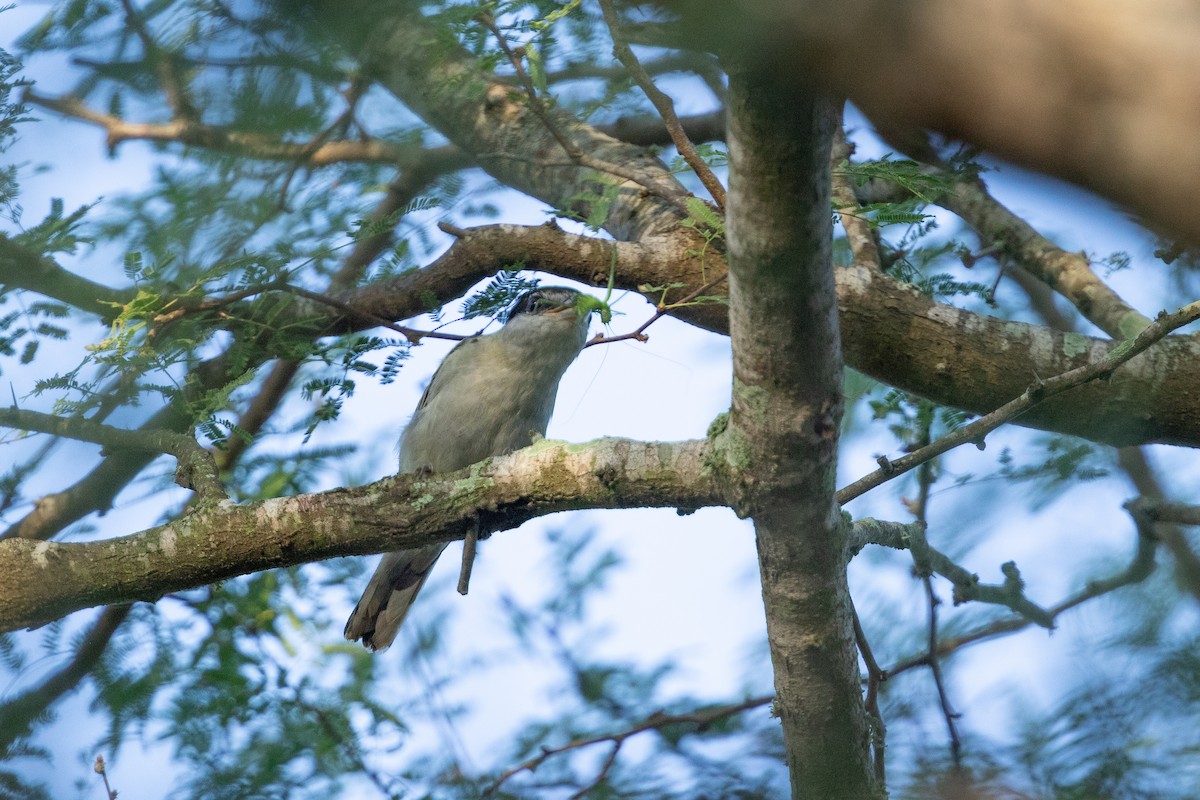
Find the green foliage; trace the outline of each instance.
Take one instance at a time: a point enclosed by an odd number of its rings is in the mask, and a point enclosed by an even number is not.
[[[874,419],[887,422],[888,428],[906,450],[913,450],[927,443],[926,439],[935,438],[954,431],[970,420],[973,415],[957,409],[939,406],[926,399],[895,389],[887,389],[881,398],[867,400]]]
[[[928,217],[921,222],[911,225],[896,242],[886,244],[884,248],[888,274],[919,289],[923,293],[937,300],[948,300],[958,297],[976,298],[994,306],[993,286],[977,281],[964,281],[947,268],[958,263],[958,259],[965,247],[955,240],[938,240],[931,235],[937,228],[936,221]]]
[[[0,47],[0,153],[4,152],[10,145],[17,133],[17,126],[30,120],[27,108],[17,100],[16,94],[25,84],[20,77],[21,63],[11,54]],[[17,201],[19,191],[18,166],[14,164],[0,165],[0,208],[4,209],[7,217],[14,221],[20,217],[21,211]],[[3,19],[5,8],[0,8],[0,19]]]
[[[694,145],[697,154],[703,162],[711,168],[722,167],[728,165],[728,153],[724,146],[714,143],[701,143]],[[676,155],[671,161],[668,166],[671,172],[676,173],[690,171],[691,167],[682,156]],[[695,198],[688,198],[689,201]]]
[[[1106,280],[1117,272],[1125,271],[1131,268],[1131,258],[1128,253],[1121,251],[1116,251],[1102,258],[1094,259],[1094,263],[1104,267],[1104,277]]]
[[[880,159],[856,163],[842,162],[836,169],[860,186],[871,180],[880,180],[897,184],[925,204],[932,203],[944,192],[952,188],[953,182],[927,169],[923,164],[907,159],[894,159],[890,153]]]
[[[601,231],[607,219],[613,203],[620,193],[620,181],[614,177],[595,172],[591,187],[568,198],[568,205],[564,208],[555,209],[554,213],[559,216],[581,222],[591,231],[596,232]]]
[[[482,288],[464,302],[462,308],[462,319],[471,319],[484,316],[495,317],[501,316],[525,292],[538,286],[538,280],[526,278],[521,274],[523,264],[518,263],[511,265],[511,269],[501,270]]]

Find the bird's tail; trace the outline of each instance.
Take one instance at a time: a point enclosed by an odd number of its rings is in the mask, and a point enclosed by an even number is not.
[[[371,651],[384,649],[391,645],[399,628],[434,564],[446,545],[441,543],[425,547],[385,554],[349,619],[344,630],[345,639],[353,641],[361,639],[363,644]]]

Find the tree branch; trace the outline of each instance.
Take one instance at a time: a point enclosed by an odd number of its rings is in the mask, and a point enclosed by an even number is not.
[[[715,722],[770,703],[775,699],[773,694],[749,699],[741,703],[716,706],[707,709],[678,714],[669,714],[659,711],[652,714],[640,723],[619,732],[575,739],[565,744],[554,747],[543,746],[539,755],[529,759],[501,773],[483,792],[484,796],[492,794],[511,778],[524,771],[534,772],[544,763],[554,756],[600,743],[609,742],[614,745],[613,753],[617,752],[626,740],[640,733],[678,725],[693,725],[702,732]],[[593,784],[591,788],[603,778],[602,774]]]
[[[1128,565],[1119,572],[1105,578],[1089,581],[1082,590],[1045,610],[1052,628],[1063,613],[1095,598],[1146,579],[1154,570],[1157,544],[1145,522],[1134,515],[1138,530],[1138,536],[1134,556]],[[1034,620],[1026,616],[1014,615],[984,625],[972,632],[955,637],[942,639],[937,646],[936,657],[943,657],[964,647],[980,642],[1019,631],[1035,624]],[[928,665],[929,652],[901,660],[885,671],[890,677],[917,667]]]
[[[542,442],[510,456],[489,460],[450,475],[391,477],[363,487],[275,499],[243,506],[226,502],[193,511],[168,524],[125,537],[84,543],[35,542],[16,538],[0,541],[0,631],[40,625],[76,610],[96,605],[145,600],[263,569],[294,565],[336,556],[357,555],[417,547],[431,542],[461,538],[478,516],[487,530],[506,530],[546,513],[583,508],[681,507],[690,509],[725,504],[704,466],[708,442],[646,443],[604,438],[585,445]]]
[[[838,500],[841,505],[928,460],[969,442],[981,447],[987,434],[1048,398],[1096,379],[1109,377],[1122,365],[1159,341],[1173,331],[1200,318],[1200,300],[1169,314],[1163,311],[1156,321],[1145,328],[1133,338],[1116,345],[1103,359],[1031,385],[1019,396],[989,414],[962,427],[927,446],[894,461],[885,460],[880,469],[838,491]]]
[[[30,91],[25,94],[25,101],[74,119],[100,127],[106,132],[106,144],[111,154],[124,142],[136,140],[175,143],[236,154],[258,159],[296,162],[308,167],[319,167],[348,162],[399,164],[417,163],[419,156],[442,162],[447,171],[452,165],[465,166],[463,152],[450,148],[440,148],[417,152],[412,147],[377,139],[326,141],[314,147],[310,144],[289,142],[249,131],[238,131],[185,119],[176,119],[166,123],[146,123],[132,122],[92,109],[76,97],[49,97]]]
[[[843,368],[831,243],[830,151],[841,103],[816,86],[788,86],[770,69],[747,67],[731,72],[729,88],[729,321],[734,377],[732,407],[723,430],[714,425],[712,466],[733,510],[754,520],[767,632],[793,796],[838,799],[878,797],[870,762],[869,738],[857,668],[852,606],[846,575],[846,527],[834,500],[834,478],[841,416]]]
[[[952,188],[935,199],[937,204],[956,214],[969,224],[984,244],[999,244],[1002,254],[1011,258],[1074,305],[1084,317],[1114,338],[1121,339],[1130,338],[1151,321],[1127,303],[1094,273],[1086,253],[1073,253],[1063,250],[994,198],[980,179],[970,180],[956,180]],[[955,176],[931,167],[931,172],[950,179]]]
[[[544,125],[534,104],[488,70],[464,49],[447,44],[426,19],[404,4],[383,9],[364,0],[335,3],[317,0],[312,5],[319,10],[325,35],[333,37],[352,52],[364,54],[368,72],[412,110],[467,152],[488,172],[506,184],[559,209],[568,209],[586,219],[597,202],[588,198],[612,197],[604,202],[605,228],[618,240],[636,240],[654,234],[688,235],[676,230],[684,214],[677,205],[688,194],[663,164],[644,150],[610,138],[559,108],[544,111],[553,124]],[[566,138],[572,147],[600,163],[637,176],[637,181],[615,181],[570,161],[562,163],[563,146],[552,131]],[[374,22],[366,31],[360,22],[369,17]]]
[[[629,72],[658,112],[679,154],[692,169],[712,197],[719,209],[725,210],[725,190],[711,169],[698,154],[683,128],[675,112],[674,103],[668,95],[659,90],[622,35],[620,20],[611,0],[600,0],[600,5],[613,42],[613,53]]]
[[[846,139],[843,128],[840,124],[835,132],[831,155],[831,191],[835,210],[844,230],[856,265],[869,269],[882,270],[879,248],[869,222],[861,215],[859,203],[853,183],[841,167],[844,162],[848,162],[854,148]]]
[[[33,291],[109,320],[117,315],[119,308],[133,298],[133,293],[126,290],[114,289],[82,277],[63,268],[52,259],[32,251],[7,236],[0,234],[0,285]]]
[[[197,443],[191,436],[162,429],[149,429],[133,430],[118,428],[80,418],[62,417],[12,407],[0,410],[0,426],[44,433],[100,445],[105,448],[142,450],[173,455],[178,460],[177,482],[185,488],[193,489],[203,498],[211,500],[223,499],[227,496],[217,474],[217,468],[211,454]]]

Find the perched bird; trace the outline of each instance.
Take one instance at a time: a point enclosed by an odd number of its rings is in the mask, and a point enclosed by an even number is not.
[[[400,440],[399,472],[452,472],[492,456],[506,454],[531,444],[535,436],[545,435],[561,378],[585,344],[591,314],[580,293],[568,288],[550,287],[526,291],[513,306],[499,332],[464,339],[442,360]],[[386,553],[345,626],[346,640],[361,640],[368,649],[379,650],[388,647],[446,543],[437,543],[415,549]]]

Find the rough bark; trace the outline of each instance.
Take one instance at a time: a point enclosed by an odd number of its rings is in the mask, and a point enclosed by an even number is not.
[[[225,501],[187,514],[169,524],[124,537],[81,543],[38,542],[17,538],[0,541],[0,631],[43,624],[73,611],[96,605],[157,599],[167,593],[200,586],[255,571],[298,564],[337,556],[371,554],[462,537],[478,516],[488,530],[509,530],[536,516],[570,509],[666,506],[688,509],[724,504],[703,463],[707,442],[649,443],[604,439],[585,445],[542,442],[510,456],[486,461],[462,472],[427,477],[397,476],[358,488],[281,498],[240,506]]]
[[[811,92],[783,90],[768,72],[731,72],[729,109],[730,181],[729,205],[730,327],[734,364],[733,405],[726,430],[715,438],[717,464],[735,510],[754,519],[769,642],[794,798],[859,799],[874,796],[846,573],[848,554],[845,528],[833,496],[841,406],[842,363],[831,252],[829,153],[839,108],[832,99]]]

